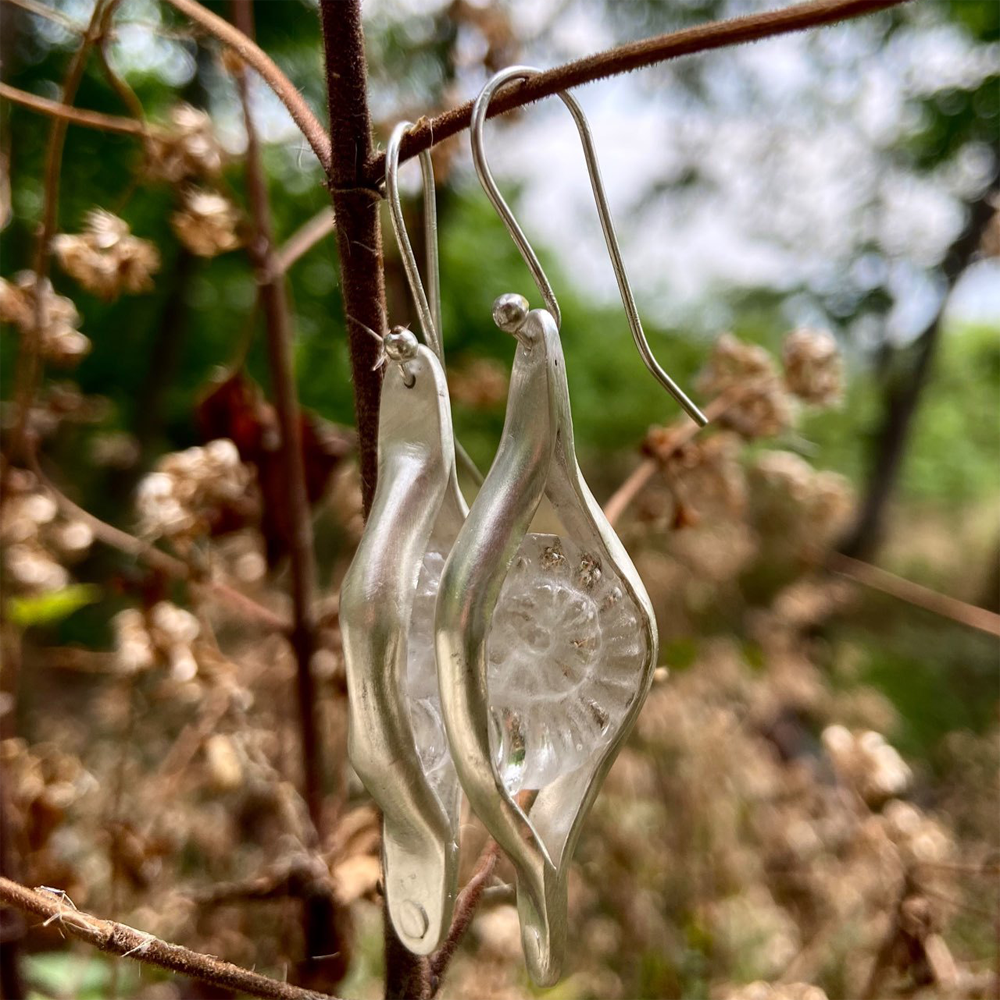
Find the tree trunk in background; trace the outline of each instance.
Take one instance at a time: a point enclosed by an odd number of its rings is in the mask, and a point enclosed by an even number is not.
[[[868,482],[855,524],[841,544],[840,550],[846,555],[867,560],[873,556],[882,539],[887,504],[895,488],[911,436],[914,420],[940,341],[944,314],[951,292],[976,253],[993,212],[992,202],[998,191],[991,187],[970,207],[967,223],[947,253],[941,267],[947,286],[939,311],[910,347],[897,354],[896,364],[890,363],[884,391],[882,420],[873,441]]]

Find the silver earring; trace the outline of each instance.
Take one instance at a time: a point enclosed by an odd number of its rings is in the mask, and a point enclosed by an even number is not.
[[[403,222],[396,180],[399,144],[409,122],[397,126],[388,145],[386,185],[391,217],[427,346],[419,345],[414,334],[398,326],[382,340],[387,368],[380,401],[377,487],[369,519],[341,589],[340,612],[349,696],[349,758],[383,815],[383,857],[387,911],[398,936],[409,950],[425,956],[437,947],[450,925],[457,884],[460,789],[440,718],[433,644],[433,613],[439,577],[467,510],[458,487],[447,382],[442,368],[432,165],[428,153],[422,156],[430,301],[424,291]]]
[[[485,161],[482,133],[488,105],[498,86],[538,71],[516,66],[494,76],[479,95],[472,114],[472,148],[478,175],[530,268],[548,308],[529,311],[525,298],[508,293],[495,301],[493,313],[497,325],[517,338],[504,428],[497,456],[452,548],[442,576],[434,621],[442,709],[455,768],[472,808],[515,865],[523,950],[531,976],[542,986],[558,980],[566,933],[566,881],[569,864],[584,820],[645,699],[656,662],[657,636],[652,606],[634,566],[584,481],[575,455],[570,405],[560,338],[558,303],[540,264],[495,185]],[[641,327],[617,245],[586,119],[573,98],[561,93],[579,129],[601,219],[635,341],[648,368],[701,424],[706,419],[654,360]],[[561,536],[529,532],[530,522],[543,496],[549,499],[565,530]]]

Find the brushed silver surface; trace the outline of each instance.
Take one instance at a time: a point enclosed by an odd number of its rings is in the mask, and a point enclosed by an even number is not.
[[[409,634],[414,597],[422,559],[432,543],[447,551],[461,526],[466,511],[454,477],[454,446],[447,386],[443,370],[433,351],[422,344],[405,364],[390,364],[385,375],[380,408],[378,482],[371,512],[356,554],[341,587],[340,614],[349,698],[348,757],[384,816],[383,853],[387,909],[400,940],[412,951],[425,956],[437,947],[450,925],[456,890],[460,788],[454,771],[440,799],[425,777],[417,752],[405,692]]]
[[[495,311],[498,322],[517,337],[504,430],[496,458],[454,544],[444,570],[437,601],[435,631],[442,712],[459,780],[476,814],[512,860],[517,873],[517,896],[525,957],[531,977],[541,985],[552,985],[559,977],[566,936],[566,877],[583,821],[648,692],[656,660],[657,634],[651,605],[634,566],[585,483],[575,455],[569,397],[559,333],[553,316],[543,309],[523,314],[513,296],[502,296]],[[506,789],[491,751],[486,647],[501,588],[543,495],[548,497],[569,536],[597,552],[602,563],[616,573],[634,603],[645,640],[645,655],[636,668],[635,696],[613,738],[583,766],[555,780],[522,806]]]

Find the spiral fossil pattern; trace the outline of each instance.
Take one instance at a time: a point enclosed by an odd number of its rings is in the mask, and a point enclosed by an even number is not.
[[[527,534],[502,587],[487,644],[487,686],[492,725],[490,738],[496,767],[510,793],[544,787],[563,774],[576,770],[610,741],[636,696],[636,675],[646,655],[646,641],[635,604],[613,571],[603,566],[598,558],[570,539],[548,534]],[[433,646],[434,604],[446,556],[433,548],[426,553],[420,571],[410,628],[407,689],[418,754],[432,785],[452,768],[440,711]]]

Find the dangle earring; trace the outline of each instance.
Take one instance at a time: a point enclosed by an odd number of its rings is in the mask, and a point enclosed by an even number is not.
[[[425,294],[404,226],[396,181],[400,140],[410,123],[399,123],[387,148],[386,192],[392,223],[427,346],[420,345],[412,332],[398,326],[383,338],[384,360],[388,362],[381,393],[378,447],[378,479],[373,505],[358,548],[341,587],[340,613],[349,697],[348,757],[383,814],[384,887],[388,913],[398,937],[410,951],[426,956],[436,948],[449,927],[456,894],[460,789],[440,717],[433,643],[433,616],[438,583],[447,555],[468,511],[457,484],[449,397],[442,365],[433,173],[429,153],[422,154],[430,302]]]
[[[517,338],[505,422],[497,456],[452,548],[442,576],[434,619],[442,710],[454,765],[472,808],[515,865],[523,949],[532,979],[545,986],[558,980],[566,933],[566,882],[569,864],[584,820],[647,695],[657,655],[657,635],[652,606],[634,566],[583,479],[576,457],[556,298],[534,252],[500,194],[485,161],[482,131],[490,99],[501,85],[539,71],[516,66],[493,76],[474,103],[471,146],[478,176],[532,272],[547,307],[529,311],[527,300],[513,293],[498,297],[492,313],[499,328]],[[562,92],[579,131],[603,229],[634,338],[647,367],[701,425],[706,419],[655,361],[641,327],[619,251],[588,126],[577,101]],[[532,533],[529,524],[544,495],[548,498],[564,529],[561,535]]]

